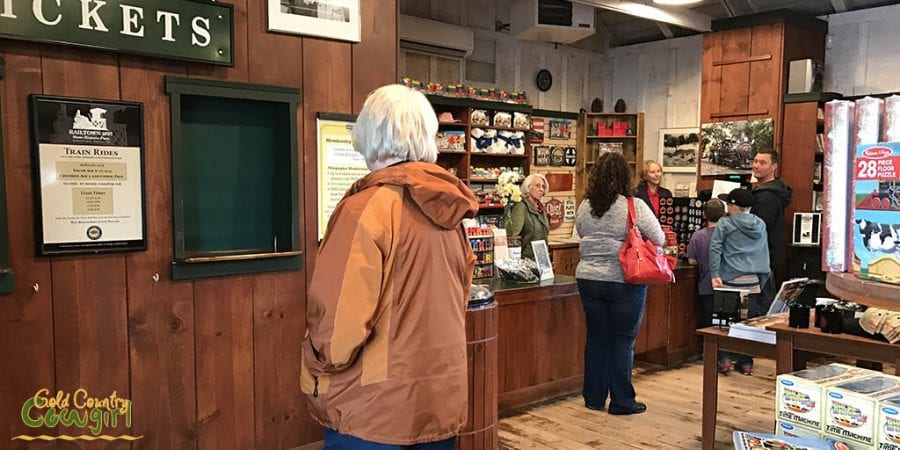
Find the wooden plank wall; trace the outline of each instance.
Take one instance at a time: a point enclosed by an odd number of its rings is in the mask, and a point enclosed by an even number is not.
[[[700,118],[701,123],[723,122],[745,120],[774,119],[774,143],[777,150],[781,148],[782,123],[781,118],[783,67],[784,23],[776,23],[711,33],[704,35],[704,49],[702,63],[702,72]],[[699,177],[698,190],[712,188],[713,177]],[[754,56],[767,59],[746,61]],[[728,114],[723,117],[717,114]]]
[[[608,63],[603,77],[606,111],[611,110],[617,99],[622,98],[626,103],[629,112],[644,112],[643,138],[644,142],[643,159],[661,161],[659,131],[664,128],[699,128],[701,77],[701,60],[703,56],[703,35],[698,35],[612,48],[606,52]],[[696,183],[696,173],[673,173],[664,170],[662,185],[673,190],[679,185]]]
[[[32,448],[11,436],[36,433],[22,425],[19,415],[23,402],[41,388],[71,392],[82,387],[98,398],[115,392],[133,400],[133,430],[109,433],[143,436],[132,448],[256,449],[285,449],[321,440],[321,427],[310,418],[298,387],[300,342],[304,334],[305,289],[315,263],[316,243],[315,113],[319,111],[357,113],[370,90],[397,80],[397,0],[362,1],[362,43],[355,44],[267,32],[266,3],[252,0],[228,0],[234,5],[235,67],[228,68],[46,45],[0,40],[0,56],[6,59],[7,76],[0,83],[9,221],[11,265],[16,277],[16,291],[0,298],[0,448],[11,449]],[[295,87],[301,90],[302,102],[298,116],[301,225],[304,234],[305,270],[173,283],[169,267],[173,258],[169,102],[162,82],[166,74]],[[34,247],[34,212],[27,96],[33,93],[143,102],[144,112],[148,251],[94,257],[36,258]],[[92,448],[98,444],[78,443],[40,444],[40,448]],[[102,444],[107,449],[131,448],[131,443]],[[81,434],[80,430],[57,430],[61,433]]]
[[[573,179],[571,189],[566,191],[559,191],[551,192],[545,196],[544,203],[548,202],[553,199],[557,199],[565,204],[565,200],[570,199],[574,201],[576,197],[575,192],[574,180],[575,176],[575,167],[559,166],[535,166],[533,159],[531,162],[531,173],[539,173],[545,176],[550,173],[571,174]],[[578,133],[577,120],[573,119],[567,119],[571,122],[570,131],[570,138],[566,140],[562,140],[548,139],[549,133],[549,124],[551,120],[564,120],[548,117],[543,117],[545,128],[545,133],[544,142],[540,144],[532,144],[532,153],[535,146],[547,146],[578,147]],[[551,243],[571,238],[575,223],[574,218],[570,220],[565,220],[556,230],[551,230],[547,241]],[[533,116],[536,118],[541,118],[541,116]]]

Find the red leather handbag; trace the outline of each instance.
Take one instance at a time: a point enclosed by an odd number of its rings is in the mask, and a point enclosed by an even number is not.
[[[675,282],[675,277],[660,248],[649,241],[644,240],[637,225],[634,201],[634,197],[628,197],[628,204],[629,211],[627,225],[628,233],[619,254],[619,258],[624,274],[624,281],[630,284],[641,285],[666,284]]]

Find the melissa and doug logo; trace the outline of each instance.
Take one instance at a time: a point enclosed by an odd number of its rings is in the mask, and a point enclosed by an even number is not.
[[[881,159],[886,158],[892,155],[893,153],[892,149],[885,147],[872,147],[867,149],[862,152],[862,156],[873,159]]]
[[[59,391],[52,397],[49,389],[44,388],[37,391],[34,396],[26,400],[21,409],[21,419],[26,426],[36,429],[45,428],[52,430],[59,426],[83,429],[91,433],[75,436],[65,435],[53,436],[45,434],[34,436],[23,434],[12,438],[12,440],[33,441],[53,441],[57,440],[70,441],[82,440],[87,441],[114,441],[118,440],[135,441],[144,437],[127,435],[113,436],[102,434],[105,428],[116,429],[123,422],[125,428],[130,428],[132,419],[132,400],[120,397],[115,390],[109,396],[100,398],[91,396],[86,389],[79,389],[71,393]]]
[[[796,413],[807,413],[813,410],[816,406],[816,402],[812,400],[809,396],[804,393],[794,390],[785,388],[782,397],[783,403],[786,407],[789,410]]]

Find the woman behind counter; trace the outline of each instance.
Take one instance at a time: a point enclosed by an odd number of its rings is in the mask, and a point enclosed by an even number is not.
[[[549,233],[549,218],[544,209],[542,199],[549,191],[549,186],[545,177],[540,174],[531,174],[524,179],[522,186],[524,193],[522,201],[513,205],[510,211],[510,219],[509,224],[506,228],[507,236],[519,236],[521,241],[522,258],[534,259],[534,255],[531,242],[535,241],[546,240]]]
[[[646,410],[646,404],[637,402],[631,378],[634,342],[641,323],[647,288],[642,285],[632,285],[624,282],[622,269],[618,256],[627,234],[628,201],[633,201],[638,227],[643,237],[658,245],[664,243],[664,234],[657,220],[645,203],[632,200],[631,171],[624,157],[616,153],[609,153],[602,156],[592,168],[585,197],[577,212],[576,227],[580,237],[580,261],[576,269],[576,278],[585,313],[586,327],[585,366],[583,395],[587,409],[604,410],[608,396],[610,401],[607,411],[614,415],[638,414]]]
[[[649,160],[645,162],[640,174],[640,183],[635,190],[635,196],[644,201],[654,214],[655,217],[659,218],[659,199],[664,198],[671,198],[672,194],[670,190],[660,186],[663,174],[662,166],[657,162],[653,160]]]

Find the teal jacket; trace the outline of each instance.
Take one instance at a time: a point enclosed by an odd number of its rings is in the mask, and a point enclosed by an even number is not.
[[[753,274],[761,275],[770,273],[766,224],[758,217],[749,213],[744,213],[725,217],[718,222],[712,235],[709,248],[710,273],[712,278],[718,277],[725,281],[729,281],[739,276]]]
[[[506,228],[507,236],[519,236],[521,240],[522,252],[522,258],[534,259],[533,249],[530,242],[534,241],[547,240],[550,228],[549,225],[549,219],[547,215],[539,213],[531,202],[526,199],[521,202],[515,203],[510,210],[510,219],[509,224]]]

